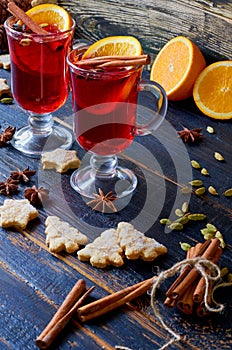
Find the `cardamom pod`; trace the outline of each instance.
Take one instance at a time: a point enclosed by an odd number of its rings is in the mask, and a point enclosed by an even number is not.
[[[209,126],[208,125],[206,129],[208,133],[213,134],[215,132],[213,127]]]
[[[183,215],[185,216],[180,217],[173,222],[181,223],[182,225],[186,224],[189,220],[187,215]]]
[[[213,233],[214,233],[218,230],[217,229],[213,224],[207,223],[206,227],[208,231],[208,232]]]
[[[180,242],[181,249],[185,251],[188,251],[191,247],[191,245],[187,243],[183,242]]]
[[[219,161],[224,161],[224,157],[218,152],[215,152],[214,155],[215,159]]]
[[[194,214],[190,214],[188,215],[188,219],[192,221],[198,221],[203,220],[207,217],[206,216],[205,214],[196,213]]]
[[[48,23],[41,23],[40,26],[41,27],[43,28],[49,25]]]
[[[187,213],[189,209],[188,202],[184,202],[182,206],[182,208],[181,208],[184,213]]]
[[[2,98],[0,101],[0,103],[6,104],[10,104],[13,103],[13,98],[9,97],[4,97],[6,98]]]
[[[189,182],[189,184],[195,187],[199,187],[203,185],[203,181],[201,180],[193,180]]]
[[[29,46],[31,44],[32,40],[28,38],[23,38],[25,39],[21,39],[19,43],[19,45],[24,46]]]
[[[223,193],[226,197],[231,197],[232,195],[232,188],[231,188],[227,190]]]
[[[209,234],[213,233],[211,232],[206,228],[204,228],[200,230],[203,235]]]
[[[225,243],[222,235],[220,231],[218,231],[215,233],[215,237],[219,239],[221,248],[225,248],[226,244]]]
[[[222,278],[228,274],[229,273],[229,269],[226,267],[225,267],[221,269],[220,272],[220,277]]]
[[[232,273],[229,273],[227,277],[227,281],[230,283],[232,283]]]
[[[169,226],[171,223],[171,221],[167,218],[163,218],[161,219],[160,220],[160,224],[164,225],[168,224]]]
[[[214,195],[218,195],[218,193],[214,187],[213,186],[209,186],[208,191],[210,194]]]
[[[209,176],[209,173],[206,168],[202,168],[201,170],[201,174],[205,176]]]
[[[206,190],[205,187],[199,187],[199,188],[195,190],[195,194],[198,195],[203,195],[204,194]]]
[[[179,231],[183,229],[183,224],[176,222],[171,223],[168,227],[172,230],[174,230]]]
[[[201,167],[201,166],[197,161],[193,160],[191,160],[191,163],[192,167],[196,169],[200,169]]]
[[[211,233],[206,233],[208,234],[204,234],[204,239],[206,240],[215,238],[213,237],[215,236]]]
[[[181,189],[181,193],[184,194],[188,194],[192,192],[192,189],[189,187],[185,187]]]
[[[177,208],[175,211],[175,215],[179,217],[182,217],[183,216],[183,212],[179,209]]]

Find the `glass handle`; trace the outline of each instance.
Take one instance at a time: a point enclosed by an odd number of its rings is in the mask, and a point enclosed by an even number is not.
[[[138,103],[137,110],[137,115],[140,114],[144,117],[145,114],[151,116],[150,121],[143,125],[137,124],[136,127],[136,135],[142,136],[149,134],[154,131],[160,126],[164,119],[166,115],[168,106],[168,102],[166,94],[164,90],[158,83],[151,81],[141,81],[138,86],[138,91],[140,92],[144,91],[152,93],[152,104],[146,105],[146,107]]]

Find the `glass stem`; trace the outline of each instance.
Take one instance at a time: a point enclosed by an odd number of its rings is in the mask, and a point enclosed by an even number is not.
[[[45,114],[33,114],[31,113],[28,119],[28,122],[30,127],[33,134],[41,134],[47,136],[52,132],[52,128],[54,123],[53,118],[51,113]]]
[[[115,175],[117,171],[116,166],[117,168],[118,162],[117,156],[113,155],[114,156],[100,156],[93,154],[90,160],[90,164],[92,168],[95,172],[96,173],[96,177],[103,180],[104,179],[113,178]]]

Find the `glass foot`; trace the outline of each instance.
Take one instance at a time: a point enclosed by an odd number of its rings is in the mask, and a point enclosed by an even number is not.
[[[53,126],[51,133],[33,133],[31,127],[27,126],[17,131],[14,136],[11,142],[14,148],[30,157],[39,158],[43,152],[53,151],[57,148],[69,149],[73,142],[73,136],[71,132],[65,128],[60,126]]]
[[[89,198],[97,198],[93,195],[99,193],[99,188],[106,194],[111,191],[119,199],[129,196],[135,189],[137,185],[137,179],[133,172],[129,169],[116,166],[114,173],[110,176],[98,176],[97,171],[90,166],[80,169],[76,170],[72,175],[70,179],[70,183],[73,189],[83,196]]]

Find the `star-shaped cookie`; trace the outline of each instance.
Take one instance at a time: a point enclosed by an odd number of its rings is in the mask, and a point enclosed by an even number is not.
[[[74,150],[66,150],[59,148],[55,150],[50,152],[44,152],[42,155],[41,160],[43,165],[43,169],[45,170],[50,169],[55,169],[57,172],[62,173],[66,172],[70,169],[75,169],[79,167],[80,165],[80,160],[77,155],[77,152]]]
[[[10,69],[10,55],[8,54],[3,54],[5,55],[0,55],[0,68],[6,69],[6,70]]]
[[[3,78],[0,78],[0,98],[2,95],[6,95],[10,94],[11,91],[9,86],[7,84],[7,80]]]
[[[114,229],[109,229],[105,231],[91,243],[77,253],[78,257],[81,261],[89,261],[91,265],[100,268],[104,268],[108,265],[112,265],[117,267],[122,266],[124,262],[122,257],[123,251],[119,244],[117,231]]]
[[[34,219],[38,217],[38,213],[37,209],[33,207],[27,199],[16,200],[12,199],[6,199],[4,202],[3,206],[0,207],[0,226],[4,228],[6,228],[25,229],[29,221]]]
[[[47,236],[46,237],[46,243],[49,247],[49,251],[58,253],[63,250],[69,253],[72,253],[78,250],[80,245],[85,245],[89,239],[77,229],[72,226],[68,223],[64,221],[60,220],[60,218],[56,216],[48,216],[45,222],[46,228],[45,232]]]

